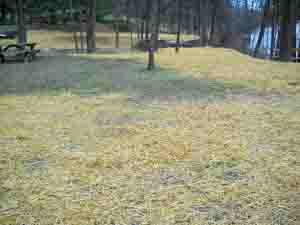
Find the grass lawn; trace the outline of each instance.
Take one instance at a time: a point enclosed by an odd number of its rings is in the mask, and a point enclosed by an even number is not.
[[[20,223],[63,224],[77,225],[90,224],[96,220],[101,224],[143,225],[200,224],[228,224],[297,225],[300,220],[300,162],[300,64],[278,63],[254,59],[226,49],[201,48],[197,49],[183,49],[179,55],[168,49],[161,50],[156,58],[159,67],[153,72],[146,71],[145,54],[139,53],[105,54],[45,57],[29,64],[0,64],[0,224]]]

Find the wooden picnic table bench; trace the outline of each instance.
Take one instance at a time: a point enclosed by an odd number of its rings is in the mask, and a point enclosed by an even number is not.
[[[3,47],[4,46],[0,46],[0,59],[2,63],[3,63],[9,60],[20,60],[24,62],[30,62],[36,58],[36,54],[41,50],[35,49],[35,45],[36,47],[37,43],[22,43],[20,44],[13,44]]]

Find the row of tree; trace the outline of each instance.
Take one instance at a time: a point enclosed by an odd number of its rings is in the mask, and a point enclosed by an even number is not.
[[[285,61],[290,60],[293,54],[293,49],[295,49],[299,46],[296,46],[297,40],[297,32],[296,34],[297,26],[297,22],[299,18],[300,1],[296,0],[265,0],[263,9],[263,13],[260,30],[254,53],[255,57],[256,56],[261,45],[265,31],[267,26],[270,25],[272,30],[271,45],[271,57],[274,53],[275,49],[279,48],[279,54],[281,59]],[[276,43],[276,32],[278,36]]]
[[[87,52],[91,53],[95,51],[96,47],[96,29],[95,31],[96,24],[96,20],[97,4],[98,0],[90,0],[86,1],[80,0],[53,0],[49,1],[41,0],[17,0],[13,1],[3,0],[0,5],[1,16],[2,21],[5,21],[7,13],[8,14],[16,15],[17,21],[18,33],[17,37],[19,43],[27,43],[27,38],[26,21],[27,15],[35,10],[42,14],[50,8],[52,10],[62,10],[67,8],[69,13],[70,21],[74,21],[74,13],[78,8],[86,13],[85,17],[86,19],[86,30],[85,28],[86,36],[86,40]]]
[[[99,6],[104,5],[110,5],[112,13],[116,22],[115,26],[118,35],[118,21],[125,19],[127,26],[131,32],[136,32],[139,40],[148,40],[153,39],[151,47],[155,49],[159,46],[159,36],[161,32],[176,33],[177,46],[176,50],[179,51],[182,33],[186,33],[193,34],[198,36],[196,43],[201,46],[205,46],[209,45],[233,48],[244,50],[248,48],[249,44],[249,37],[257,28],[261,28],[252,55],[258,56],[266,28],[272,27],[271,50],[271,56],[278,48],[280,59],[286,61],[291,60],[293,51],[296,47],[296,25],[300,15],[300,0],[50,0],[16,0],[15,1],[3,0],[0,6],[0,12],[3,18],[6,9],[11,7],[16,9],[19,34],[19,42],[26,42],[26,32],[24,7],[27,11],[34,8],[41,8],[50,4],[58,10],[69,8],[71,13],[75,9],[83,9],[86,14],[86,26],[87,48],[88,52],[93,52],[96,47],[95,34],[96,18],[99,13],[104,13],[99,11]],[[118,41],[116,41],[116,46],[118,46]],[[115,39],[118,40],[117,34]]]
[[[149,39],[152,33],[158,40],[160,31],[173,33],[177,33],[177,42],[180,43],[180,35],[184,32],[197,35],[199,36],[199,45],[204,46],[210,45],[234,48],[241,50],[246,50],[249,46],[250,36],[255,30],[260,29],[255,49],[251,52],[254,56],[258,56],[266,28],[272,26],[272,40],[271,53],[273,57],[274,49],[279,49],[279,53],[280,59],[286,61],[291,60],[292,54],[296,47],[296,27],[297,23],[300,19],[300,0],[113,0],[114,12],[116,16],[126,16],[132,23],[132,29],[134,29],[140,39]]]

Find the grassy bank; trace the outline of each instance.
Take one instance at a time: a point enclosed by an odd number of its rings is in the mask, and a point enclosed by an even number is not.
[[[41,58],[30,64],[4,64],[0,68],[0,224],[16,222],[28,224],[38,222],[45,224],[89,224],[95,220],[107,224],[273,224],[297,224],[299,220],[299,158],[300,136],[299,65],[263,61],[249,58],[231,50],[205,48],[182,50],[178,56],[170,50],[162,50],[156,58],[160,68],[152,72],[145,71],[145,56],[138,53],[88,56],[84,55]]]

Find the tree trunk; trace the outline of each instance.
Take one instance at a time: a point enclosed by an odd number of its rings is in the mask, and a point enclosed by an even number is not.
[[[73,0],[69,0],[70,17],[70,21],[74,22],[73,23],[72,26],[73,37],[74,45],[75,52],[78,53],[79,47],[77,33],[77,28],[75,18],[73,12]]]
[[[208,32],[207,34],[208,28],[208,16],[207,12],[208,8],[208,1],[206,0],[202,0],[201,15],[201,41],[203,46],[207,46],[208,42]]]
[[[280,17],[281,19],[280,14],[280,2],[277,0],[276,3],[276,11],[277,13],[276,18],[276,22],[278,27],[277,28],[277,33],[278,31],[277,38],[275,44],[276,53],[279,54],[280,47],[281,33],[281,27],[280,29],[281,22]]]
[[[148,65],[147,69],[149,70],[153,70],[155,67],[155,58],[154,51],[155,39],[154,35],[151,35],[151,36],[148,49]]]
[[[211,23],[210,38],[210,44],[213,44],[215,31],[216,18],[217,16],[218,2],[219,1],[215,0],[212,2],[213,4],[211,19]]]
[[[149,40],[150,30],[150,22],[151,18],[152,4],[152,0],[147,0],[146,5],[146,16],[145,21],[146,19],[145,24],[145,39],[148,40]]]
[[[130,17],[130,0],[126,0],[125,4],[126,8],[126,25],[129,29]]]
[[[159,47],[159,34],[160,30],[161,16],[161,0],[156,0],[157,6],[156,15],[155,32],[155,39],[154,48],[156,51]]]
[[[133,2],[129,0],[127,0],[126,3],[126,21],[130,34],[130,47],[132,50],[134,46],[133,37],[133,28],[131,18],[131,9],[133,9],[132,7]]]
[[[80,11],[79,19],[80,21],[80,43],[81,51],[84,52],[84,38],[83,31],[84,30],[83,26],[84,28],[83,23],[83,18],[81,10]]]
[[[145,35],[145,23],[143,19],[141,22],[141,33],[140,37],[141,35],[141,40],[144,40],[145,39],[144,35],[145,37],[144,33]]]
[[[198,10],[196,11],[198,11],[197,15],[198,21],[197,20],[198,26],[198,35],[200,39],[201,35],[201,4],[202,0],[197,0],[197,4],[196,5],[198,6],[196,6]]]
[[[116,21],[115,24],[115,48],[119,48],[120,44],[119,29],[119,21]]]
[[[292,54],[293,58],[296,57],[296,53],[293,49],[297,48],[296,47],[297,37],[297,32],[296,34],[297,28],[297,0],[294,0],[294,3],[291,3],[291,13],[291,20],[290,24],[291,28],[291,42]]]
[[[96,35],[95,31],[96,23],[96,0],[88,0],[88,6],[87,25],[86,35],[87,39],[87,52],[90,53],[91,53],[95,52],[96,48]]]
[[[139,15],[139,0],[134,0],[135,17],[136,19],[135,18],[136,23],[135,24],[136,28],[137,38],[139,40],[141,39],[140,34],[140,30]]]
[[[134,47],[134,41],[133,30],[131,27],[130,32],[130,44],[131,42],[130,46],[132,50]]]
[[[177,30],[176,47],[176,53],[178,53],[179,52],[180,44],[181,29],[182,21],[182,0],[177,0]]]
[[[261,45],[264,35],[266,26],[268,13],[270,8],[270,4],[271,2],[272,1],[268,0],[265,2],[264,13],[263,11],[263,16],[262,20],[259,34],[258,38],[254,52],[254,57],[256,57],[259,49]]]
[[[78,39],[76,30],[74,30],[73,33],[73,37],[75,48],[75,52],[78,53],[79,47],[78,43]]]
[[[72,20],[74,19],[73,16],[73,0],[69,0],[69,6],[70,12],[70,16]]]
[[[23,0],[16,0],[17,13],[17,17],[18,33],[18,43],[27,43],[27,35],[25,21],[24,4]]]
[[[275,4],[273,1],[272,5],[273,3],[272,20],[271,40],[270,55],[270,59],[273,59],[274,53],[275,44],[276,32],[277,23],[276,25],[277,20],[276,22],[277,13],[276,6],[273,4]]]
[[[7,11],[6,8],[6,4],[3,2],[0,7],[1,9],[0,8],[1,14],[1,16],[0,21],[5,22],[6,18]]]
[[[189,33],[193,35],[194,35],[194,19],[195,19],[194,15],[194,11],[192,8],[189,13]]]
[[[280,13],[281,17],[280,32],[280,50],[279,52],[280,60],[285,61],[290,61],[291,57],[292,43],[292,34],[291,27],[292,29],[291,22],[291,16],[292,2],[295,0],[281,0],[280,3]]]

